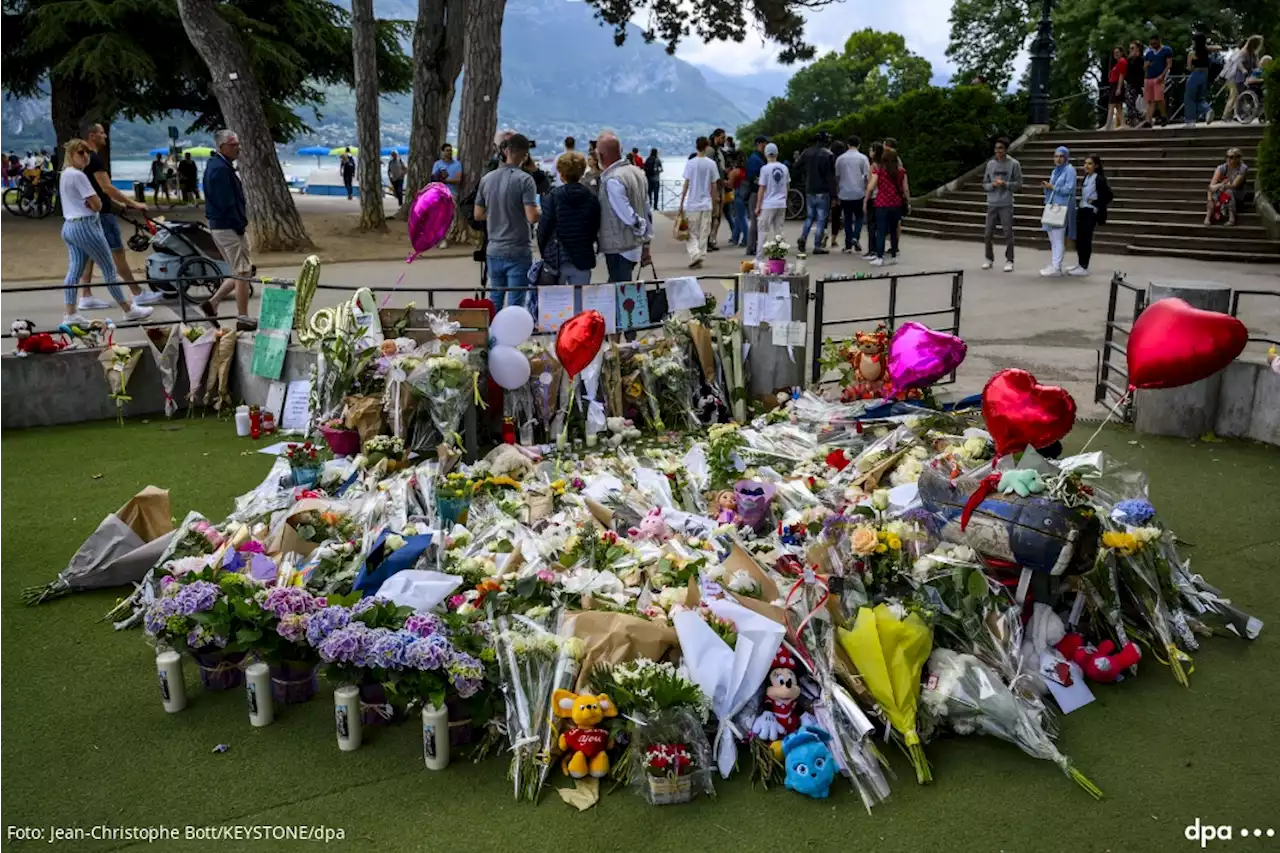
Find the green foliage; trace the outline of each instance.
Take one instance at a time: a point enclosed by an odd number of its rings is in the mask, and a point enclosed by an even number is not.
[[[929,62],[908,50],[901,34],[864,29],[850,35],[840,53],[830,52],[796,73],[789,81],[785,98],[772,98],[761,118],[738,129],[739,138],[747,139],[759,134],[773,135],[797,126],[812,125],[867,108],[927,86],[932,73]]]
[[[774,139],[784,156],[808,146],[817,132],[825,130],[841,140],[856,133],[862,138],[864,149],[873,141],[891,137],[897,140],[899,151],[908,170],[913,194],[919,195],[953,179],[989,156],[992,139],[1002,135],[1015,139],[1025,125],[1026,105],[1021,97],[998,97],[986,86],[960,86],[952,88],[929,87],[910,92],[895,100],[870,109],[811,127],[776,135]]]
[[[945,54],[958,66],[953,79],[966,82],[980,75],[997,91],[1004,91],[1010,83],[1014,59],[1034,28],[1036,19],[1027,0],[956,0],[950,12],[950,43]]]
[[[1264,74],[1264,84],[1269,93],[1264,104],[1268,125],[1259,146],[1256,164],[1258,172],[1258,186],[1274,205],[1280,202],[1280,98],[1276,95],[1280,90],[1280,65],[1273,61]]]

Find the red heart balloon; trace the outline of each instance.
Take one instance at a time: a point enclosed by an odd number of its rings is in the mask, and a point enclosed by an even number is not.
[[[555,346],[558,359],[570,377],[576,376],[592,361],[602,345],[606,329],[605,319],[599,311],[587,310],[573,317],[562,325],[558,332]]]
[[[1129,384],[1137,388],[1171,388],[1185,385],[1210,376],[1224,368],[1240,355],[1248,342],[1248,331],[1243,323],[1230,315],[1195,308],[1180,298],[1160,299],[1145,309],[1134,324],[1128,340],[1127,353]]]
[[[1070,394],[1061,387],[1040,385],[1029,372],[1019,369],[1006,369],[998,372],[989,380],[983,392],[983,413],[988,431],[993,437],[997,452],[1002,455],[1022,451],[1028,446],[1043,448],[1064,437],[1074,425],[1076,405]]]

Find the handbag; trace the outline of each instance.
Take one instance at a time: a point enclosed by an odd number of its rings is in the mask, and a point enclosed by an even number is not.
[[[1047,203],[1044,207],[1041,220],[1042,227],[1050,228],[1062,228],[1066,227],[1067,206],[1059,204]]]

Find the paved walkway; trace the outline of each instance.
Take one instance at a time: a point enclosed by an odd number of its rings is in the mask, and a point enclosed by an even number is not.
[[[1123,271],[1131,284],[1144,285],[1151,280],[1188,279],[1216,281],[1240,289],[1255,289],[1280,294],[1280,270],[1270,265],[1222,265],[1168,258],[1095,255],[1091,277],[1044,279],[1037,272],[1047,261],[1047,252],[1020,251],[1015,272],[981,271],[982,248],[972,243],[905,238],[900,265],[878,270],[855,256],[837,253],[809,258],[810,274],[963,270],[962,335],[969,343],[969,357],[959,370],[957,392],[978,392],[994,370],[1016,366],[1030,370],[1043,382],[1063,385],[1074,395],[1083,413],[1098,413],[1092,403],[1096,358],[1103,336],[1111,271]],[[321,283],[390,288],[403,273],[402,287],[471,287],[479,284],[479,266],[467,257],[423,258],[410,265],[388,261],[329,264],[322,272]],[[872,316],[887,312],[888,288],[886,281],[853,281],[829,286],[825,313],[828,318]],[[33,293],[18,284],[5,288],[0,313],[5,330],[14,318],[27,317],[43,328],[58,324],[61,291]],[[901,281],[897,310],[902,313],[946,307],[951,289],[950,275]],[[1240,316],[1255,333],[1280,339],[1280,297],[1245,297]],[[687,273],[685,246],[672,238],[668,219],[659,219],[653,255],[659,276],[668,277]],[[701,274],[737,274],[743,250],[728,247],[710,256]],[[345,298],[343,291],[319,291],[313,307],[335,304]],[[394,293],[388,304],[395,308],[413,300],[423,307],[425,294]],[[263,275],[293,277],[297,267],[261,269]],[[436,305],[448,307],[467,294],[442,294]],[[157,315],[176,316],[176,305],[157,308]],[[799,223],[789,223],[786,234],[793,241],[798,235]],[[605,280],[603,261],[595,268],[595,281]],[[827,332],[836,337],[852,335],[851,327]],[[221,313],[234,313],[233,303],[227,302]],[[721,242],[727,243],[728,229],[721,227]],[[1255,346],[1250,349],[1256,357],[1263,349]]]

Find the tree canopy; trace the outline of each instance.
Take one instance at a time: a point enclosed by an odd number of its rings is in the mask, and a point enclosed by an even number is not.
[[[830,120],[875,106],[929,85],[932,71],[929,61],[909,51],[901,34],[866,29],[851,33],[840,53],[829,52],[795,74],[788,83],[786,97],[771,99],[760,119],[738,130],[739,136],[745,138],[761,133],[769,135]]]
[[[803,11],[828,5],[836,0],[716,0],[692,4],[677,0],[587,0],[600,20],[614,27],[616,44],[623,44],[627,36],[627,25],[637,18],[646,19],[643,36],[647,42],[660,41],[665,43],[668,53],[674,53],[680,41],[696,32],[701,41],[743,41],[749,26],[753,26],[760,34],[780,46],[779,61],[785,64],[811,59],[816,51],[805,40]]]

